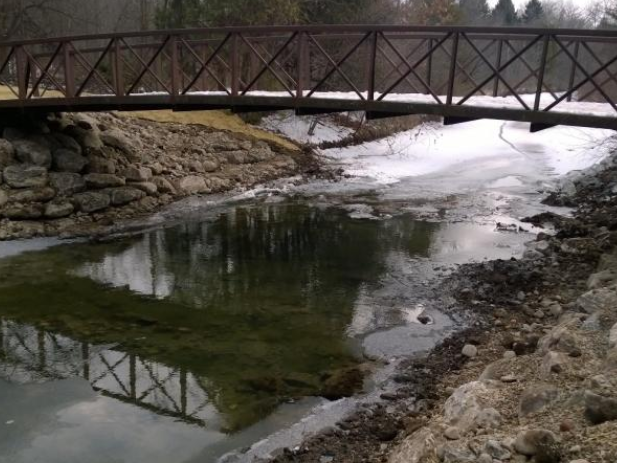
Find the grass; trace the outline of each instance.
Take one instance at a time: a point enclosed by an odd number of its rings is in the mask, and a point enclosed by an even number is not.
[[[244,122],[241,118],[226,111],[215,110],[209,111],[198,111],[176,112],[169,110],[157,110],[155,111],[139,111],[123,113],[124,117],[133,118],[138,118],[163,123],[171,123],[200,125],[217,130],[223,130],[246,135],[257,139],[276,144],[285,149],[295,151],[300,151],[299,147],[290,141],[277,135],[258,128]],[[15,94],[11,92],[9,88],[5,86],[0,86],[0,100],[9,100],[16,99]],[[46,96],[50,97],[59,96],[58,92],[47,92]]]

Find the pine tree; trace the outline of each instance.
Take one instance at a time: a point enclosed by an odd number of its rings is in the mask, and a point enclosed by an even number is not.
[[[499,0],[492,12],[492,17],[494,22],[498,24],[509,26],[515,25],[518,21],[518,19],[513,1],[511,0]]]
[[[461,13],[461,22],[469,25],[486,23],[490,16],[490,9],[487,0],[460,0],[459,5]]]
[[[540,0],[529,0],[525,7],[524,14],[523,12],[522,19],[523,23],[527,24],[531,24],[535,23],[540,20],[544,16],[544,12],[542,4]]]

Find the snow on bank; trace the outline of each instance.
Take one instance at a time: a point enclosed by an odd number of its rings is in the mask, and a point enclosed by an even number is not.
[[[317,144],[324,142],[338,141],[353,133],[353,129],[346,127],[335,125],[330,118],[303,116],[295,116],[293,112],[284,111],[276,113],[267,117],[261,122],[260,127],[267,130],[280,134],[297,142],[305,144]]]
[[[607,130],[560,127],[533,134],[528,133],[528,124],[483,120],[449,127],[442,127],[435,124],[426,124],[410,131],[403,132],[387,138],[357,146],[324,150],[323,155],[342,166],[348,175],[373,179],[376,183],[385,184],[395,183],[404,178],[427,175],[453,167],[490,158],[494,160],[492,167],[498,168],[499,159],[503,161],[504,176],[514,174],[506,169],[514,158],[525,160],[537,166],[544,165],[547,176],[565,174],[570,171],[584,169],[606,157],[615,144],[611,138],[615,132]]]

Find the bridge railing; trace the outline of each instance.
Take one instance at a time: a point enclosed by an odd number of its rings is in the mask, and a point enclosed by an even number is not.
[[[367,102],[408,102],[421,104],[473,107],[488,106],[533,112],[574,111],[573,101],[599,104],[587,106],[588,111],[614,116],[617,106],[617,32],[597,30],[563,30],[503,28],[358,26],[273,27],[223,28],[119,34],[0,43],[0,106],[34,106],[62,99],[76,105],[97,98],[120,104],[136,97],[158,98],[162,106],[171,106],[190,97],[223,97],[274,96],[293,100],[334,99]]]

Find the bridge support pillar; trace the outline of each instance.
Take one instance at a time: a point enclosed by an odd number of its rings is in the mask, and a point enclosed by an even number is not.
[[[531,133],[535,133],[548,129],[552,128],[557,126],[555,124],[537,123],[531,123],[530,130]]]
[[[475,121],[480,119],[478,118],[467,117],[449,116],[445,116],[443,122],[445,126],[448,126],[454,125]]]

